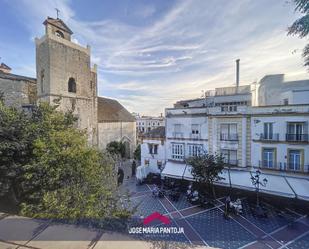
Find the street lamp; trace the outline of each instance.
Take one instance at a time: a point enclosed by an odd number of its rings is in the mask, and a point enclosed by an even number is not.
[[[262,181],[260,179],[261,171],[259,170],[258,169],[255,173],[254,177],[250,171],[251,177],[252,185],[254,185],[257,193],[256,206],[258,209],[259,207],[259,195],[260,185],[264,187],[266,187],[268,181],[265,177]]]

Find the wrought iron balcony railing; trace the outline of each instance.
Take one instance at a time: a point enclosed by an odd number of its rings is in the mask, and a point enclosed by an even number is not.
[[[223,141],[238,141],[238,134],[233,134],[221,133],[220,136],[220,140]]]
[[[292,172],[297,173],[309,173],[309,165],[305,165],[303,166],[299,164],[282,162],[270,162],[266,160],[260,160],[259,163],[259,168],[262,168],[275,170]]]
[[[228,159],[224,159],[224,163],[231,166],[237,166],[238,164],[238,160]]]
[[[286,136],[286,141],[293,142],[307,142],[309,141],[308,138],[308,134],[291,134],[287,133]]]
[[[279,141],[279,134],[277,133],[273,133],[269,134],[261,133],[259,138],[260,140],[269,141]]]
[[[182,132],[173,132],[173,138],[183,138],[184,136]]]
[[[197,139],[201,139],[201,135],[199,134],[192,134],[191,132],[190,137],[190,139],[194,140]]]

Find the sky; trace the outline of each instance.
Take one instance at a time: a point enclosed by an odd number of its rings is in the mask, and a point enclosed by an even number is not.
[[[43,22],[47,16],[56,17],[55,7],[60,10],[60,17],[74,32],[73,41],[83,46],[91,45],[91,62],[98,64],[98,87],[99,95],[118,99],[129,111],[147,115],[158,115],[179,100],[201,97],[202,91],[235,84],[235,60],[240,58],[240,84],[249,84],[259,80],[265,75],[270,74],[285,73],[287,79],[300,79],[309,78],[301,57],[302,49],[308,41],[287,35],[287,28],[299,16],[290,0],[136,0],[0,0],[0,61],[5,63],[13,69],[12,73],[35,77],[35,38],[44,35]]]

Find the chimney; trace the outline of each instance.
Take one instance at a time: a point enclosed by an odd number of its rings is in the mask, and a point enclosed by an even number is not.
[[[236,62],[236,93],[238,93],[239,85],[239,63],[240,59],[237,59]]]
[[[1,63],[0,66],[0,72],[5,73],[10,73],[11,72],[11,68],[5,64],[3,63]]]

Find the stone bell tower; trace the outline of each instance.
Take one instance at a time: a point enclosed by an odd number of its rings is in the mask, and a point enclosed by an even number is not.
[[[40,38],[36,38],[36,62],[37,84],[37,91],[38,101],[46,101],[53,105],[55,99],[60,99],[60,103],[59,110],[64,112],[73,110],[73,114],[78,118],[78,128],[85,130],[88,136],[89,144],[97,145],[97,78],[96,65],[91,69],[90,52],[90,46],[83,47],[71,41],[71,36],[73,33],[65,23],[61,19],[48,17],[44,22],[45,28],[45,35]]]

